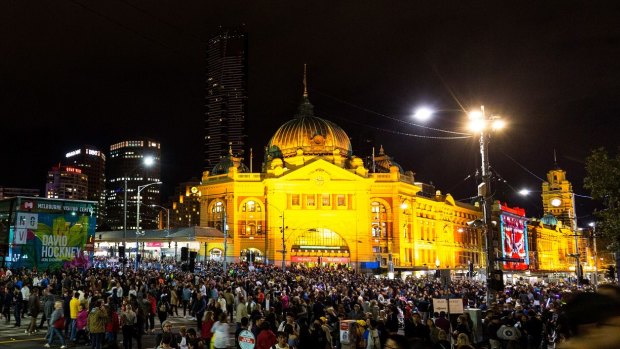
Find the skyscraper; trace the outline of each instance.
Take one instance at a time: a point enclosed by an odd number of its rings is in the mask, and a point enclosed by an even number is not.
[[[149,139],[140,139],[138,140],[128,140],[111,145],[107,165],[106,200],[107,222],[111,230],[123,230],[124,216],[124,197],[125,179],[127,182],[127,231],[136,231],[136,210],[138,186],[160,181],[160,143]],[[152,185],[142,190],[140,194],[141,198],[140,216],[142,229],[156,229],[158,225],[158,209],[151,205],[160,205],[160,185]],[[154,161],[150,166],[145,164],[145,158],[150,158]]]
[[[48,171],[48,177],[46,185],[46,197],[49,198],[63,199],[86,200],[88,196],[88,176],[82,172],[79,168],[62,165],[59,164]]]
[[[210,170],[219,162],[220,158],[228,153],[230,146],[235,155],[240,156],[245,152],[245,131],[247,107],[247,63],[248,39],[243,27],[235,28],[221,28],[219,33],[209,40],[207,50],[207,82],[205,136],[205,159],[204,170]]]
[[[95,147],[89,145],[85,145],[80,148],[66,153],[66,164],[79,169],[88,176],[88,191],[87,200],[97,202],[96,207],[96,211],[97,223],[100,224],[105,221],[105,167],[106,159],[105,154]]]

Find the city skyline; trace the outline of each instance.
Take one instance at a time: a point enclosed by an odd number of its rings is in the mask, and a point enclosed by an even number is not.
[[[27,187],[35,181],[42,188],[47,170],[74,147],[90,143],[103,150],[115,142],[134,137],[150,137],[162,143],[162,180],[168,193],[179,183],[201,175],[203,164],[203,136],[206,42],[220,27],[245,23],[249,36],[248,145],[253,148],[255,173],[261,164],[263,149],[279,126],[292,118],[302,96],[303,63],[308,63],[308,93],[318,115],[341,126],[351,138],[354,155],[365,156],[382,146],[403,168],[416,172],[416,180],[433,183],[460,200],[475,195],[476,183],[470,178],[480,166],[476,140],[439,140],[433,132],[406,123],[414,107],[424,104],[440,109],[474,108],[484,104],[489,112],[501,114],[509,122],[506,132],[491,139],[491,167],[507,182],[496,187],[498,196],[513,206],[532,206],[511,191],[525,186],[540,192],[540,180],[554,165],[554,152],[578,194],[583,194],[583,162],[591,149],[602,146],[615,151],[618,128],[612,117],[620,110],[620,70],[617,65],[620,31],[614,23],[619,11],[603,4],[584,6],[563,1],[515,7],[490,2],[422,4],[401,4],[389,9],[372,3],[346,2],[336,6],[320,2],[265,6],[238,3],[216,4],[163,2],[159,5],[71,3],[47,4],[34,9],[22,4],[2,4],[2,12],[8,15],[1,33],[8,52],[0,67],[4,82],[0,101],[5,133],[0,160],[9,170],[0,175],[0,186]],[[463,131],[464,115],[445,111],[429,127]],[[577,216],[588,211],[588,204],[577,201]],[[52,9],[63,21],[52,20],[44,16]]]

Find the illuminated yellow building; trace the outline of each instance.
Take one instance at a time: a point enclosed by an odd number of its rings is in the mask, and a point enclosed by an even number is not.
[[[529,231],[529,235],[532,242],[530,252],[530,269],[543,272],[574,271],[575,267],[575,258],[569,256],[574,253],[573,231],[563,226],[562,222],[551,214],[546,214],[539,220],[535,220],[531,221],[528,227]]]
[[[576,250],[575,243],[580,244],[581,255],[585,256],[586,247],[585,240],[575,238],[577,223],[575,212],[574,194],[572,188],[572,184],[567,180],[565,171],[560,169],[556,162],[554,169],[547,172],[547,181],[543,182],[541,196],[545,215],[539,220],[533,220],[529,225],[530,239],[533,243],[530,253],[532,260],[531,269],[538,271],[574,272],[576,268]]]
[[[416,270],[466,267],[468,263],[484,267],[482,232],[468,228],[467,222],[481,217],[480,209],[472,205],[456,202],[451,195],[422,189],[426,185],[415,182],[413,172],[406,172],[381,149],[372,164],[364,164],[363,160],[353,154],[349,138],[343,129],[332,122],[315,116],[306,92],[304,92],[302,102],[295,116],[279,128],[268,143],[261,173],[253,173],[231,152],[211,172],[205,171],[198,189],[201,204],[200,226],[214,227],[226,232],[226,241],[209,242],[209,255],[214,256],[225,250],[228,261],[263,260],[279,265],[295,263],[312,264],[345,264],[355,268],[374,267],[378,261],[382,267],[392,266]]]

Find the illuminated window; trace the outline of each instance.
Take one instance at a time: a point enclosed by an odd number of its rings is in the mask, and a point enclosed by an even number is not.
[[[346,202],[345,195],[343,194],[338,194],[337,197],[337,206],[343,207],[341,206],[346,206]]]
[[[292,194],[291,197],[291,205],[294,206],[299,206],[300,204],[300,195],[298,194]]]
[[[322,203],[321,205],[325,207],[330,206],[331,206],[331,198],[330,194],[322,194]]]
[[[316,204],[315,199],[315,195],[313,194],[307,194],[306,198],[307,202],[306,201],[307,206],[315,206]]]

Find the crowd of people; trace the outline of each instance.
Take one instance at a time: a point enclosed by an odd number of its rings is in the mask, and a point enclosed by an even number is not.
[[[157,269],[96,268],[48,271],[0,269],[0,304],[4,321],[31,334],[46,330],[45,347],[60,344],[63,349],[68,345],[90,345],[92,349],[116,348],[121,333],[123,349],[143,349],[142,336],[154,334],[157,348],[174,349],[240,348],[237,336],[244,330],[250,331],[255,339],[256,349],[363,349],[452,348],[531,349],[550,348],[562,343],[570,348],[570,337],[586,333],[584,325],[604,323],[618,325],[615,319],[620,318],[620,295],[616,288],[606,288],[606,294],[595,293],[589,287],[583,288],[570,285],[521,282],[506,286],[504,291],[496,293],[493,304],[486,304],[485,283],[471,280],[458,280],[446,285],[432,277],[387,278],[343,268],[303,267],[289,268],[285,271],[275,266],[232,264],[224,271],[221,263],[211,261],[202,271],[185,272],[172,265]],[[433,300],[440,298],[461,299],[466,310],[462,315],[434,311]],[[192,324],[175,329],[172,317],[183,317]],[[571,307],[571,299],[579,299],[578,306]],[[605,337],[613,343],[615,336],[611,334]],[[596,304],[583,306],[586,300]],[[597,306],[601,312],[591,313]]]

